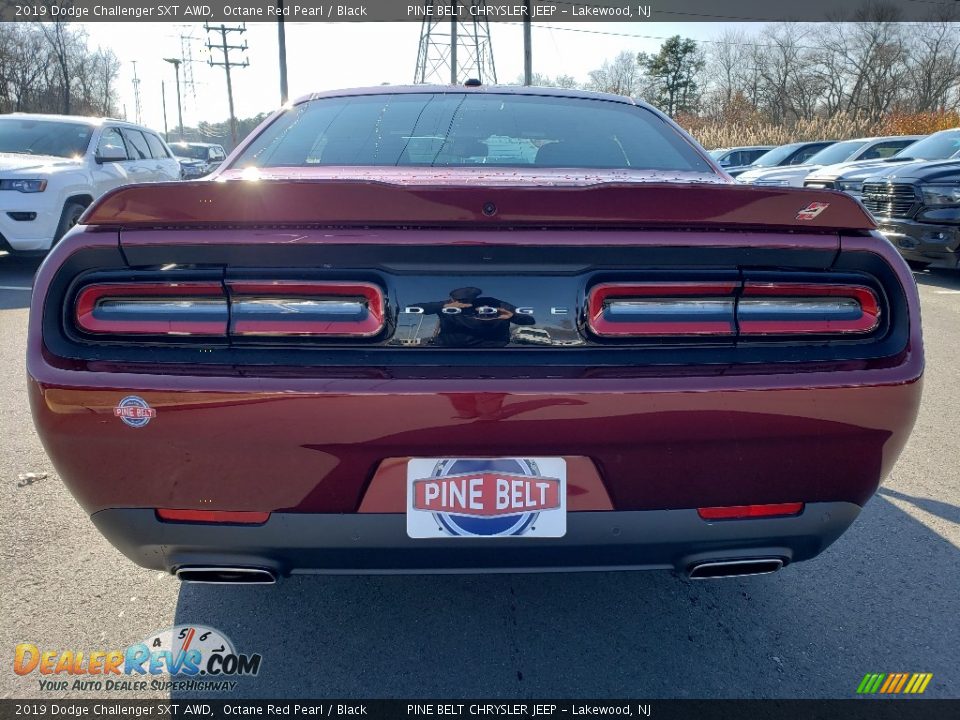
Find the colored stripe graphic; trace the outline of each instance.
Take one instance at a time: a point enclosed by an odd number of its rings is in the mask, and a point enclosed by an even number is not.
[[[866,673],[856,689],[856,694],[922,694],[933,677],[932,673]]]

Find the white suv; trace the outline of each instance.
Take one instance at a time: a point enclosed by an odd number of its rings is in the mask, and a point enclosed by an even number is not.
[[[46,251],[76,223],[86,207],[105,192],[119,186],[135,183],[178,180],[180,176],[179,164],[164,141],[153,131],[128,122],[103,118],[15,113],[0,116],[0,249],[11,251]]]

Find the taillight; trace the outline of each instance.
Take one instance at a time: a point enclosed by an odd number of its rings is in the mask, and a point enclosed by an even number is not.
[[[384,298],[379,287],[370,283],[287,281],[266,282],[246,281],[227,281],[231,303],[230,334],[240,336],[306,336],[371,337],[380,333],[384,326]]]
[[[735,294],[740,282],[731,281],[701,282],[604,283],[594,286],[589,292],[587,301],[589,329],[595,334],[602,337],[685,336],[735,336]]]
[[[88,285],[79,292],[75,306],[76,325],[83,331],[96,334],[131,334],[226,337],[228,325],[228,304],[220,283],[198,282],[168,282],[164,283],[101,283]]]
[[[727,520],[753,518],[763,518],[795,516],[803,512],[804,503],[800,502],[764,504],[753,505],[708,507],[698,508],[698,513],[701,518],[707,520]]]
[[[224,524],[263,524],[269,519],[271,512],[241,511],[202,510],[178,509],[157,509],[156,513],[159,519],[168,522],[215,523]]]
[[[736,281],[618,283],[601,283],[590,289],[587,299],[588,327],[594,335],[610,338],[700,336],[754,337],[788,335],[865,335],[879,328],[881,313],[878,295],[866,285],[829,283],[765,282],[749,280],[743,283]]]
[[[878,299],[874,291],[865,286],[809,283],[753,282],[749,281],[744,284],[742,296],[738,302],[737,317],[740,336],[812,334],[863,334],[871,332],[879,325],[880,315]]]
[[[82,287],[76,297],[74,316],[77,329],[92,335],[196,336],[208,338],[302,336],[367,338],[379,334],[385,325],[385,302],[381,288],[370,283],[350,282],[276,281],[180,282],[101,282]]]

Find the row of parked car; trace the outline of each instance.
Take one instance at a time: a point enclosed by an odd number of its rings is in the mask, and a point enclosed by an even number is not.
[[[18,252],[45,252],[78,221],[87,206],[108,190],[131,183],[167,181],[198,178],[211,173],[227,156],[222,145],[204,143],[168,143],[156,132],[136,124],[116,119],[16,113],[0,117],[0,192],[2,203],[0,210],[0,249]]]
[[[11,191],[0,194],[0,250],[27,252],[45,252],[76,223],[87,206],[106,191],[125,184],[199,178],[211,173],[227,158],[223,146],[207,143],[166,142],[157,132],[133,123],[114,119],[16,113],[0,117],[0,191]],[[960,268],[960,127],[925,136],[897,136],[793,143],[777,147],[754,146],[718,149],[710,152],[718,163],[741,182],[762,186],[788,186],[836,189],[857,197],[875,217],[882,231],[912,264]]]
[[[852,140],[800,142],[776,147],[758,146],[723,148],[710,151],[715,160],[740,182],[761,186],[785,187],[789,186],[839,190],[858,198],[874,216],[881,230],[913,266],[960,268],[960,127],[924,136],[896,136],[861,138]]]

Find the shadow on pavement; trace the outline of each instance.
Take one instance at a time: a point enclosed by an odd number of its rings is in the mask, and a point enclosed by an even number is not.
[[[918,284],[951,290],[960,290],[960,272],[951,270],[941,269],[930,269],[923,271],[914,271],[913,275]]]
[[[960,673],[945,624],[960,615],[960,555],[958,548],[879,496],[870,503],[852,529],[821,557],[767,577],[695,582],[660,572],[462,576],[300,576],[269,587],[183,586],[179,598],[175,622],[208,624],[230,636],[239,652],[263,654],[260,676],[242,679],[231,697],[342,698],[787,697],[852,697],[865,672],[934,672],[927,696],[944,697],[960,693]]]
[[[880,495],[897,499],[907,502],[929,513],[951,522],[960,526],[960,508],[952,504],[928,498],[924,498],[902,493],[886,487],[881,487],[878,491]]]

